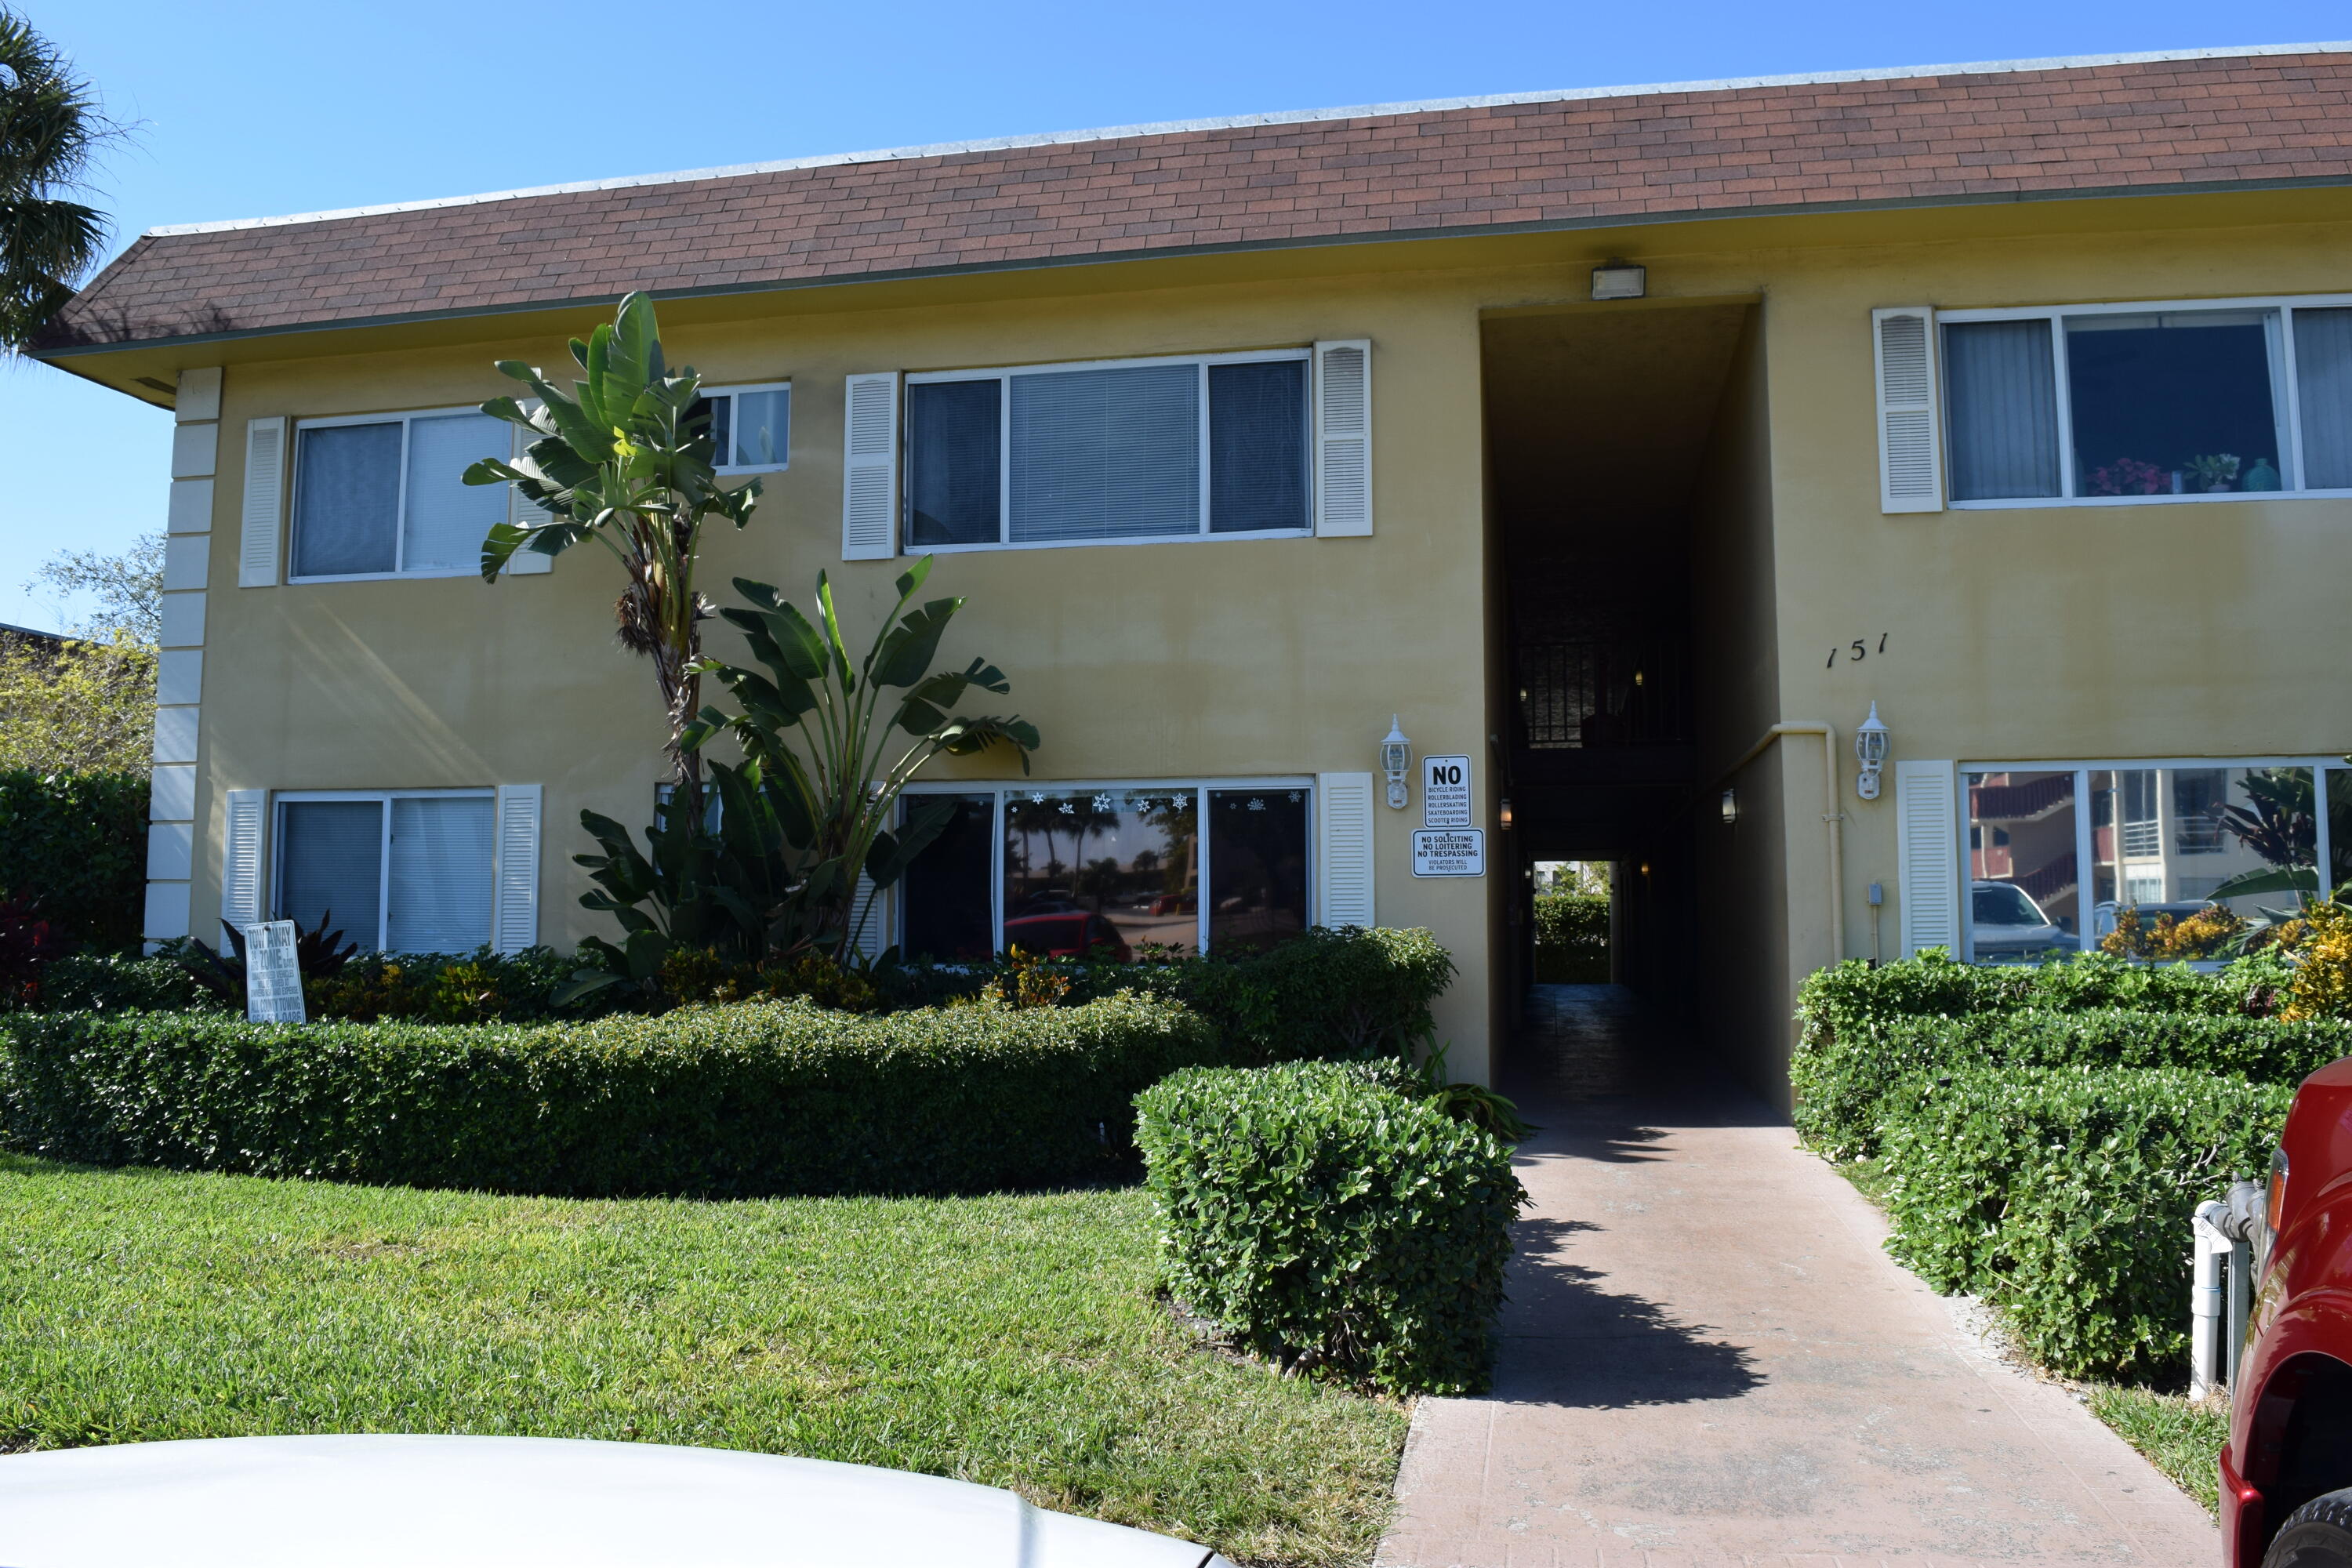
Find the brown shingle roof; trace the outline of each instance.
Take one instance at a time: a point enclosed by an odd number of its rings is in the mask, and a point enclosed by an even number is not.
[[[37,346],[50,350],[526,308],[613,298],[626,290],[719,291],[1193,251],[1601,225],[1742,213],[2352,179],[2352,55],[2330,49],[2169,58],[1560,98],[1178,130],[667,180],[143,236],[59,313]]]

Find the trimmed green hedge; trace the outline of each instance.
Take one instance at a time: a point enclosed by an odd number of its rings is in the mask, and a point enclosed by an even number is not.
[[[1534,980],[1542,984],[1607,984],[1611,977],[1610,950],[1611,899],[1605,895],[1551,893],[1535,896]]]
[[[218,1010],[226,1005],[198,983],[186,967],[168,957],[131,957],[117,953],[71,953],[43,967],[37,1005],[45,1011],[139,1011]]]
[[[2290,974],[2286,964],[2268,952],[2239,960],[2217,972],[2197,972],[2183,964],[2156,966],[2095,952],[2041,964],[1982,965],[1959,963],[1939,949],[1874,968],[1864,960],[1850,960],[1813,972],[1800,988],[1797,1011],[1804,1047],[1872,1035],[1900,1018],[2035,1009],[2062,1012],[2106,1009],[2260,1017],[2275,1012]]]
[[[2186,1225],[2196,1205],[2264,1171],[2294,1091],[2289,1086],[2173,1069],[2011,1068],[1907,1079],[1888,1097],[1885,1131],[1892,1251],[1941,1291],[1976,1291],[2000,1306],[2025,1349],[2067,1375],[2177,1382],[2186,1356],[2189,1275]]]
[[[0,904],[19,897],[36,900],[38,914],[65,942],[120,951],[138,944],[143,921],[149,784],[145,776],[128,773],[46,774],[20,769],[0,771]]]
[[[868,1017],[824,1011],[803,1002],[750,1003],[572,1025],[253,1024],[223,1013],[22,1013],[0,1016],[0,1129],[12,1147],[60,1159],[416,1185],[576,1195],[968,1192],[1100,1181],[1131,1169],[1131,1097],[1174,1069],[1224,1059],[1213,1029],[1180,1005],[1122,995],[1069,1008],[961,1007]]]
[[[2352,1049],[2352,1024],[2333,1020],[2286,1021],[2212,1014],[2135,1012],[2113,1007],[2069,1013],[2036,1008],[2012,1012],[1892,1017],[1870,1031],[1831,1035],[1823,1044],[1802,1046],[1790,1065],[1797,1128],[1809,1145],[1832,1159],[1852,1159],[1878,1153],[1885,1101],[1906,1079],[1999,1067],[2177,1068],[2265,1083],[2291,1085]]]
[[[1464,1394],[1484,1389],[1491,1374],[1493,1324],[1512,1247],[1509,1226],[1525,1199],[1504,1144],[1354,1064],[1293,1063],[1253,1069],[1198,1070],[1178,1074],[1138,1097],[1137,1139],[1165,1228],[1165,1276],[1173,1296],[1257,1352],[1289,1366],[1330,1369],[1399,1393]]]

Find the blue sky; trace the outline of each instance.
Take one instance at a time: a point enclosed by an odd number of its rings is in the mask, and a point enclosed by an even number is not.
[[[722,0],[659,7],[585,0],[515,6],[409,0],[400,5],[14,0],[90,77],[135,140],[110,158],[99,200],[116,217],[118,247],[152,225],[289,213],[835,152],[1174,119],[1465,95],[1889,66],[2328,39],[2352,31],[2341,4],[2183,4],[2171,0],[2047,0],[1929,6],[1504,3],[1368,0],[1350,5],[1200,0],[1181,8],[1121,5],[741,4]],[[0,491],[0,622],[57,626],[78,608],[20,588],[46,558],[68,545],[115,550],[162,526],[169,416],[38,364],[0,362],[0,430],[9,482]]]

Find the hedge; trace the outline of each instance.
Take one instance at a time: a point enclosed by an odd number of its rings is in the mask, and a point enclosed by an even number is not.
[[[1252,1069],[1197,1070],[1178,1074],[1138,1097],[1137,1139],[1164,1227],[1164,1275],[1171,1294],[1251,1349],[1291,1367],[1331,1370],[1397,1393],[1466,1394],[1485,1389],[1491,1374],[1493,1326],[1511,1249],[1510,1225],[1525,1197],[1503,1144],[1353,1064],[1293,1063]]]
[[[2176,1381],[2186,1354],[2189,1268],[2185,1224],[2198,1205],[2264,1171],[2294,1091],[2288,1086],[2175,1069],[2001,1068],[1905,1079],[1888,1098],[1885,1134],[1893,1252],[1941,1291],[1977,1291],[2000,1306],[2024,1348],[2067,1375]]]
[[[2015,1012],[1892,1017],[1867,1033],[1853,1030],[1801,1048],[1790,1064],[1797,1129],[1811,1147],[1835,1160],[1877,1154],[1884,1102],[1904,1079],[1918,1074],[1942,1074],[1996,1067],[2178,1068],[2265,1083],[2291,1085],[2337,1058],[2352,1054],[2352,1024],[2336,1020],[2299,1021],[2195,1013],[2147,1013],[2109,1008],[2070,1013],[2037,1007]]]
[[[1610,951],[1611,900],[1607,895],[1550,893],[1535,896],[1534,980],[1542,984],[1606,984],[1611,978]]]
[[[2183,964],[2155,966],[2098,952],[2041,964],[1982,965],[1959,963],[1938,949],[1875,967],[1863,960],[1850,960],[1814,972],[1800,988],[1797,1010],[1804,1048],[1874,1035],[1898,1018],[2033,1009],[2062,1012],[2109,1009],[2236,1016],[2266,1016],[2276,1011],[2291,971],[2268,952],[2241,959],[2216,972],[2198,972]]]
[[[20,898],[34,900],[37,913],[64,942],[118,951],[137,945],[142,931],[147,852],[148,779],[131,773],[44,773],[21,769],[0,771],[0,904]]]
[[[1188,1010],[1162,1000],[1122,995],[1069,1008],[962,1007],[865,1017],[824,1011],[803,1001],[749,1003],[572,1025],[251,1024],[226,1013],[22,1013],[0,1016],[0,1131],[14,1148],[61,1159],[427,1186],[583,1195],[968,1192],[1100,1181],[1131,1168],[1131,1097],[1174,1069],[1223,1059],[1214,1032]]]

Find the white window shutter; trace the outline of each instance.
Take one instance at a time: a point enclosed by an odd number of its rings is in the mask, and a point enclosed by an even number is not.
[[[879,890],[861,868],[856,883],[850,917],[855,930],[850,948],[869,963],[878,960],[893,943],[888,896]]]
[[[1895,771],[1898,835],[1899,920],[1903,954],[1907,957],[1926,948],[1942,947],[1960,957],[1958,829],[1955,764],[1948,761],[1897,761]]]
[[[1371,345],[1369,340],[1317,342],[1314,351],[1314,381],[1316,533],[1324,536],[1369,536],[1372,533],[1370,364]]]
[[[282,416],[248,421],[238,582],[240,587],[273,586],[279,577],[279,541],[283,519],[288,420]]]
[[[1318,903],[1316,923],[1335,929],[1347,926],[1373,927],[1376,923],[1373,864],[1375,816],[1373,774],[1367,773],[1318,773],[1314,810],[1318,829]]]
[[[512,953],[537,945],[541,849],[541,821],[543,790],[541,784],[499,785],[496,799],[494,896],[492,945],[499,952]]]
[[[240,929],[265,917],[262,880],[263,847],[267,791],[254,789],[226,792],[221,894],[221,921]]]
[[[845,413],[845,455],[842,552],[845,560],[890,559],[897,553],[897,539],[899,375],[895,372],[850,375],[846,381]]]
[[[1883,513],[1902,513],[1942,510],[1942,479],[1934,309],[1928,307],[1879,309],[1873,310]]]
[[[540,508],[524,498],[518,488],[510,482],[508,486],[508,521],[515,526],[528,526],[545,521],[548,516]],[[524,548],[510,555],[505,571],[507,574],[545,574],[551,571],[553,557]],[[513,437],[509,461],[519,461],[526,455],[533,435],[521,426],[509,426]],[[524,401],[521,405],[528,410],[537,407],[536,399]]]

